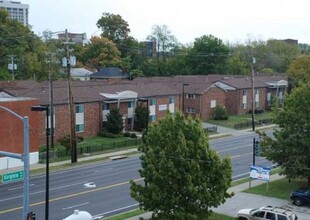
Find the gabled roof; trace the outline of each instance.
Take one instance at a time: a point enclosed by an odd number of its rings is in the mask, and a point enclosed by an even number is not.
[[[126,73],[122,73],[124,72],[119,68],[115,67],[104,67],[106,68],[102,68],[96,72],[90,75],[90,78],[93,79],[100,79],[117,78],[127,78],[130,76]]]

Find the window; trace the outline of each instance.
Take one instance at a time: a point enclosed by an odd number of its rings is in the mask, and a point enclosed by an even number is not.
[[[264,218],[265,212],[263,211],[259,211],[253,214],[254,217]]]
[[[287,217],[285,215],[279,214],[278,215],[278,220],[287,220]]]
[[[150,121],[152,122],[156,121],[156,115],[150,115],[149,118]]]
[[[195,113],[195,108],[186,108],[186,112],[189,113]]]
[[[244,90],[242,92],[242,109],[246,109],[247,107],[247,92],[248,91]]]
[[[156,99],[150,99],[150,106],[156,105]]]
[[[275,220],[276,220],[276,217],[275,213],[267,212],[266,217],[266,219]]]
[[[84,113],[84,105],[82,104],[77,105],[75,106],[76,112],[77,113]]]
[[[103,110],[109,110],[110,108],[109,103],[103,103]]]
[[[255,107],[258,108],[259,108],[259,91],[260,93],[259,89],[256,89],[255,92]]]
[[[133,106],[133,102],[128,102],[128,108],[132,108]]]
[[[79,124],[75,126],[75,128],[76,132],[84,132],[84,124]]]
[[[175,97],[169,97],[169,104],[171,104],[175,103]]]
[[[187,99],[195,99],[195,94],[187,94]]]
[[[271,106],[271,94],[269,91],[267,94],[267,106]]]
[[[130,125],[132,124],[132,118],[127,118],[127,124]]]
[[[216,100],[211,100],[211,108],[215,108],[216,106]]]

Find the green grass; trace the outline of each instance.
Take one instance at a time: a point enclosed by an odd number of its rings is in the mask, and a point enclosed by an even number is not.
[[[134,209],[136,210],[131,211],[121,214],[110,217],[108,218],[104,218],[107,220],[123,220],[132,217],[137,216],[144,213],[145,212],[139,209]],[[213,212],[209,219],[207,220],[235,220],[235,218],[233,217],[228,216]]]
[[[267,188],[267,183],[262,184],[251,188],[244,191],[244,192],[256,194],[283,199],[289,200],[289,194],[293,191],[300,188],[305,188],[307,183],[306,180],[298,179],[289,181],[287,178],[283,178],[275,181],[269,182],[268,191],[266,190]]]
[[[228,120],[207,120],[207,122],[218,125],[226,127],[234,128],[234,125],[237,124],[245,122],[251,122],[252,118],[252,114],[243,114],[245,115],[229,116]],[[255,120],[267,119],[271,118],[271,112],[267,111],[259,114],[255,114]]]

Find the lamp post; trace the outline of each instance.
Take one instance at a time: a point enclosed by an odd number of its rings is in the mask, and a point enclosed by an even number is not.
[[[184,103],[185,99],[184,95],[185,95],[184,91],[184,87],[190,85],[186,83],[183,83],[182,86],[182,111],[184,115],[185,110]]]
[[[49,110],[48,106],[32,106],[31,109],[31,111],[38,111],[43,112],[41,111],[46,111],[46,183],[45,202],[45,220],[48,220],[49,218],[49,137],[50,133],[49,126],[49,117],[48,119],[49,114]]]

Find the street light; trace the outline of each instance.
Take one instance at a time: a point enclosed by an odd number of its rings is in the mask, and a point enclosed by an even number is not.
[[[45,204],[45,220],[48,220],[49,218],[49,133],[50,135],[49,128],[49,120],[48,118],[49,114],[49,110],[48,106],[32,106],[31,109],[31,111],[38,111],[43,112],[41,111],[46,111],[46,185]]]
[[[183,83],[182,86],[182,109],[183,115],[185,111],[184,106],[185,97],[183,96],[185,95],[184,92],[184,87],[190,85],[186,83]]]

